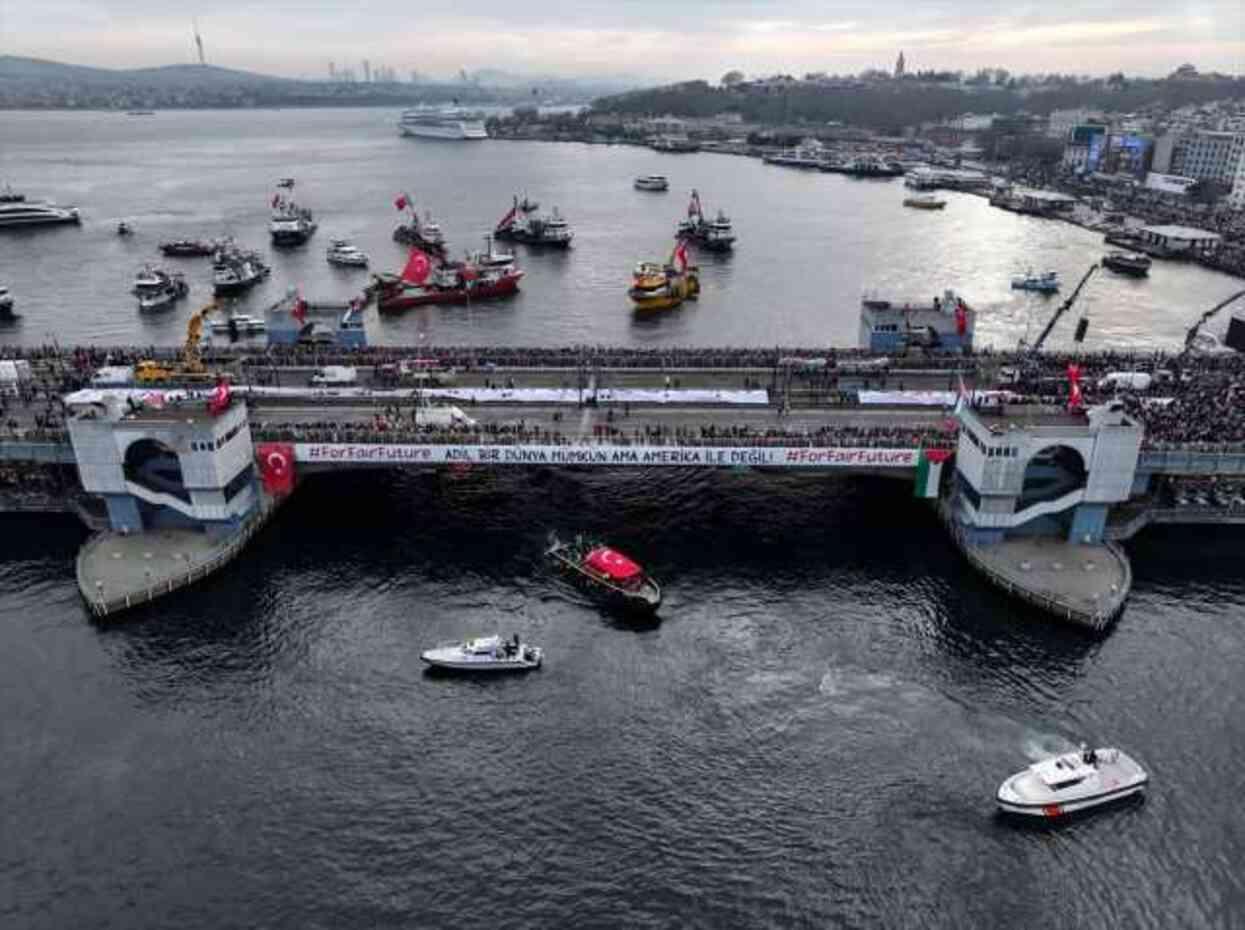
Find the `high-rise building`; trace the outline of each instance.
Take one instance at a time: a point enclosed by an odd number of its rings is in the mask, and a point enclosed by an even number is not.
[[[905,58],[902,49],[899,53],[894,70],[894,74],[895,78],[902,78],[905,73]]]
[[[1245,149],[1245,133],[1240,133],[1204,130],[1193,130],[1180,137],[1173,147],[1171,162],[1171,173],[1200,180],[1215,181],[1231,188],[1236,180],[1238,168]]]
[[[371,82],[371,68],[369,60],[365,59],[362,62],[363,81],[367,83]]]

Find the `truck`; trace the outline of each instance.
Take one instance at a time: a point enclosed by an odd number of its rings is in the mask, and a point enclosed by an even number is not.
[[[331,365],[318,368],[311,375],[310,384],[314,387],[355,387],[358,382],[357,371],[354,367]]]

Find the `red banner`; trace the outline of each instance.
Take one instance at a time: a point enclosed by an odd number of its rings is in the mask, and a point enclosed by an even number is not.
[[[1069,363],[1067,367],[1067,375],[1069,383],[1069,392],[1068,407],[1069,411],[1082,409],[1083,404],[1083,396],[1080,384],[1081,371],[1080,366],[1076,363]]]
[[[294,445],[287,443],[260,443],[255,447],[260,470],[261,479],[267,492],[275,496],[287,494],[293,489],[295,470],[294,466],[295,458]]]

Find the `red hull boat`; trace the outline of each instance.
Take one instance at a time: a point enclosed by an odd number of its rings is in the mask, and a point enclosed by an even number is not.
[[[524,271],[514,270],[494,277],[487,276],[467,281],[459,281],[456,286],[444,286],[434,281],[418,285],[399,280],[381,282],[378,298],[378,308],[382,311],[397,311],[424,305],[437,304],[462,304],[472,301],[495,299],[516,294]]]

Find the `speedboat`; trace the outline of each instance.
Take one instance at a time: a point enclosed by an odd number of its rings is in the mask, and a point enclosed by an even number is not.
[[[659,192],[667,191],[669,187],[668,179],[664,176],[656,175],[650,175],[637,177],[634,182],[635,189],[639,190]]]
[[[1013,289],[1032,291],[1043,293],[1053,293],[1059,290],[1060,285],[1057,272],[1052,271],[1040,273],[1040,274],[1030,271],[1025,274],[1013,277],[1011,283]]]
[[[350,267],[367,267],[369,262],[368,256],[348,241],[343,239],[337,239],[332,241],[326,253],[327,260],[331,264]]]
[[[646,574],[640,565],[618,550],[602,544],[578,537],[574,542],[564,543],[555,539],[546,553],[556,565],[574,581],[578,582],[593,596],[607,604],[644,614],[652,614],[660,605],[662,596],[659,584]]]
[[[0,202],[0,228],[37,225],[64,224],[68,223],[77,224],[82,221],[77,207],[62,208],[49,203],[30,201],[17,201],[15,202]]]
[[[903,200],[903,205],[909,207],[920,209],[931,210],[943,209],[946,205],[946,201],[931,194],[921,194],[908,197]]]
[[[226,318],[213,320],[209,325],[212,332],[217,333],[227,333],[231,335],[261,333],[266,330],[266,323],[264,319],[258,317],[242,314],[234,314]]]
[[[477,638],[458,643],[446,644],[424,651],[420,658],[433,667],[463,672],[491,672],[524,671],[540,668],[544,652],[540,647],[522,643],[516,633],[513,638],[504,640],[498,635]]]
[[[1010,814],[1043,818],[1054,818],[1100,806],[1142,793],[1148,783],[1148,775],[1136,761],[1118,749],[1112,748],[1089,749],[1083,747],[1078,751],[1055,756],[1036,762],[1023,771],[1010,777],[999,787],[996,798],[999,808]]]
[[[1147,275],[1152,263],[1151,259],[1147,255],[1122,252],[1112,252],[1103,258],[1101,263],[1104,267],[1121,274],[1136,277],[1143,277]]]

